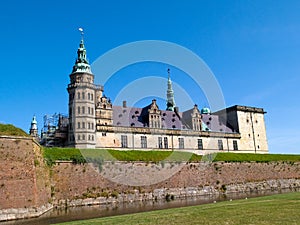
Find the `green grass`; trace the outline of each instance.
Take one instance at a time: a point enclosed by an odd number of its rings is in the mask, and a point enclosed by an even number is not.
[[[65,225],[86,225],[84,224],[93,225],[100,224],[104,225],[117,224],[127,225],[132,224],[142,224],[152,225],[157,224],[161,225],[180,224],[190,225],[199,224],[208,224],[212,225],[217,224],[237,225],[244,224],[262,224],[267,225],[280,224],[295,225],[300,223],[300,192],[290,193],[249,199],[237,200],[186,207],[153,211],[147,212],[124,215],[87,220],[61,223]]]
[[[178,162],[183,161],[198,162],[202,160],[206,160],[208,158],[207,155],[203,157],[198,155],[186,152],[181,151],[148,151],[132,150],[126,151],[98,149],[81,149],[81,150],[73,148],[48,148],[44,147],[44,156],[49,163],[50,164],[57,160],[69,160],[75,163],[85,163],[87,159],[100,159],[108,161],[137,161],[152,162],[167,161]],[[267,154],[227,153],[219,153],[212,156],[213,161],[236,162],[267,162],[278,161],[295,162],[300,161],[300,155]]]
[[[100,149],[86,149],[64,148],[50,148],[44,147],[44,157],[50,164],[57,160],[69,160],[75,163],[84,163],[90,159],[98,159],[100,158],[107,161],[140,161],[149,162],[170,161],[174,162],[175,161],[200,161],[202,157],[191,153],[186,152],[158,151],[141,151],[137,150],[127,151],[123,151]]]
[[[271,154],[262,154],[244,153],[218,153],[213,161],[237,162],[249,162],[253,161],[258,162],[262,162],[281,161],[286,161],[293,162],[300,161],[300,155]]]
[[[0,124],[0,135],[15,136],[20,136],[27,137],[29,136],[26,132],[21,129],[14,126],[10,124]]]

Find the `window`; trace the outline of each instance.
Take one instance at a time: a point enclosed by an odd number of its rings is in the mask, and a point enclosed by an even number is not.
[[[91,129],[94,130],[94,125],[95,124],[91,123]]]
[[[77,98],[80,99],[80,93],[78,91]]]
[[[90,122],[88,122],[88,129],[90,129]]]
[[[85,114],[85,108],[86,107],[82,106],[82,114]]]
[[[168,149],[168,138],[166,137],[164,137],[164,148],[167,149]]]
[[[85,135],[82,135],[82,139],[85,140]]]
[[[238,150],[238,145],[236,140],[233,140],[233,148],[234,150]]]
[[[94,136],[92,134],[91,139],[92,137],[92,141],[94,141]]]
[[[91,99],[93,102],[93,94],[91,94]]]
[[[90,106],[89,108],[88,106],[88,114],[90,114],[91,110]]]
[[[80,107],[78,107],[78,114],[80,114]]]
[[[121,147],[123,148],[127,148],[128,146],[127,140],[127,136],[125,135],[121,135]]]
[[[80,122],[78,122],[78,127],[76,128],[80,129]]]
[[[141,148],[147,148],[147,137],[145,136],[141,136]]]
[[[82,95],[82,99],[85,99],[85,93],[83,91]]]
[[[218,148],[219,150],[223,150],[223,141],[222,140],[218,140]]]
[[[184,149],[184,139],[182,138],[178,138],[179,144],[179,149]]]
[[[199,150],[203,150],[203,143],[202,139],[198,139],[198,148]]]
[[[91,138],[90,134],[89,136],[88,134],[88,140],[92,139]]]
[[[85,129],[85,122],[82,122],[82,128]]]
[[[78,135],[77,139],[80,140],[80,135]]]
[[[158,137],[158,146],[161,150],[162,148],[162,137]]]
[[[90,93],[88,93],[88,100],[90,100]]]
[[[104,132],[103,131],[102,136],[106,136],[106,133]]]
[[[92,107],[91,109],[91,113],[93,116],[94,112],[94,109]]]

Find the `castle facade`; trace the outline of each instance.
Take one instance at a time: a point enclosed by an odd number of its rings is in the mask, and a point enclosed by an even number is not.
[[[103,94],[104,86],[94,84],[94,76],[89,65],[83,38],[77,51],[77,58],[70,75],[70,82],[67,88],[69,96],[69,113],[67,139],[67,145],[78,148],[110,148],[115,149],[176,150],[189,151],[201,154],[218,151],[235,152],[264,153],[268,153],[268,148],[264,117],[265,111],[261,108],[242,106],[237,105],[216,112],[212,112],[207,108],[199,109],[197,105],[192,106],[190,110],[182,112],[176,107],[170,74],[168,69],[167,98],[166,110],[160,109],[157,104],[155,99],[148,105],[142,108],[133,107],[127,106],[125,100],[122,106],[116,106]]]

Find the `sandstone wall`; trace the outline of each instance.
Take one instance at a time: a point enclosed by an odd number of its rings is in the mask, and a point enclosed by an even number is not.
[[[163,163],[154,164],[137,162],[133,163],[116,163],[104,163],[100,172],[93,164],[77,165],[69,163],[62,163],[56,164],[53,168],[52,187],[54,199],[56,203],[63,199],[71,200],[90,197],[99,197],[113,192],[122,193],[130,193],[137,190],[143,193],[153,192],[155,189],[166,188],[164,189],[195,187],[203,188],[208,187],[218,190],[228,186],[272,180],[300,179],[300,163],[275,162],[269,163],[258,163],[254,162],[248,163],[225,163],[221,162],[213,163],[189,163],[185,164],[171,163]],[[177,166],[180,170],[174,174]],[[159,181],[157,184],[149,181]],[[299,181],[294,184],[299,187]],[[170,177],[170,170],[174,170],[171,175]],[[293,182],[289,184],[293,187]],[[289,186],[285,184],[285,188]]]
[[[48,204],[51,200],[50,191],[50,183],[49,170],[44,163],[40,147],[32,138],[18,137],[11,137],[1,136],[0,139],[0,215],[2,210],[15,208],[36,208]]]

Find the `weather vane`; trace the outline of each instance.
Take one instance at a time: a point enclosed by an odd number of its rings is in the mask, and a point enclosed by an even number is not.
[[[83,28],[80,27],[78,30],[80,31],[82,40],[83,40],[84,35]]]

